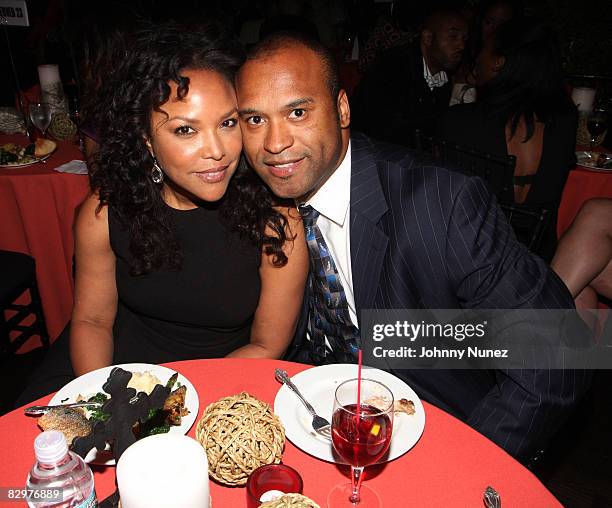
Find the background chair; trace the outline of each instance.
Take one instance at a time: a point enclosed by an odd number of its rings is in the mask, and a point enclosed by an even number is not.
[[[516,235],[518,240],[525,245],[533,252],[540,254],[543,247],[543,240],[554,216],[555,205],[537,206],[514,203],[514,172],[517,158],[511,154],[503,157],[479,151],[473,148],[453,143],[443,139],[429,138],[429,149],[435,157],[456,167],[468,173],[481,177],[487,184],[492,193],[497,196],[499,203]]]
[[[469,173],[473,174],[482,178],[501,203],[514,203],[514,173],[516,162],[516,157],[511,155],[501,157],[441,139],[432,138],[430,144],[433,155],[442,160],[450,163]]]
[[[536,253],[540,253],[543,246],[543,242],[545,233],[550,226],[554,216],[552,208],[536,207],[531,207],[524,205],[499,203],[520,242],[527,246],[529,250]]]
[[[27,340],[36,335],[40,336],[43,349],[47,349],[49,345],[49,338],[42,309],[35,273],[35,262],[33,258],[25,254],[0,250],[0,361],[14,354]],[[25,292],[29,292],[30,302],[26,304],[15,303]],[[10,332],[18,332],[18,335],[11,341]],[[12,315],[6,311],[13,311]],[[29,317],[29,324],[26,322]]]

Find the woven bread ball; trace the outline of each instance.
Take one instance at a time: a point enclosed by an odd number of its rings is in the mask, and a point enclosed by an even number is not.
[[[230,486],[244,485],[252,472],[260,466],[280,462],[285,441],[285,431],[279,419],[272,411],[269,405],[253,397],[245,392],[236,395],[222,398],[206,408],[196,428],[196,437],[205,449],[208,459],[210,476],[220,482]]]
[[[49,133],[58,140],[66,140],[75,136],[77,132],[77,127],[67,114],[63,112],[57,112],[52,115],[52,120],[49,127]]]
[[[319,505],[309,498],[300,494],[290,493],[279,497],[271,501],[261,504],[259,508],[320,508]]]

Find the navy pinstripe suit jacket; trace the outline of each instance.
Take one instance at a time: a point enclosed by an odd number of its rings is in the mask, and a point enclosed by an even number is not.
[[[517,242],[494,198],[480,179],[437,166],[403,147],[374,142],[362,134],[351,135],[351,174],[350,235],[353,285],[357,315],[362,309],[543,308],[573,308],[573,301],[566,287],[541,259],[533,255]],[[409,383],[420,396],[460,418],[518,458],[528,462],[556,430],[573,405],[588,386],[588,376],[583,372],[552,370],[473,371],[469,370],[416,370],[395,372]]]

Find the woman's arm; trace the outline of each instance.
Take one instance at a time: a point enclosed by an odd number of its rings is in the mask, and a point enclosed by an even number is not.
[[[115,278],[115,258],[109,240],[107,207],[103,207],[97,214],[96,209],[99,203],[97,195],[91,195],[82,205],[78,215],[75,227],[75,236],[76,240],[75,251],[76,264],[75,301],[72,316],[70,339],[70,351],[73,370],[77,376],[99,368],[111,365],[113,357],[113,341],[112,330],[117,308],[117,294]]]
[[[251,332],[251,340],[249,344],[234,351],[227,356],[232,357],[259,358],[280,358],[291,342],[299,317],[309,265],[309,261],[303,225],[297,210],[284,208],[280,211],[288,220],[288,238],[296,238],[286,242],[283,249],[288,259],[287,264],[281,267],[274,267],[271,256],[263,254],[260,268],[261,292]]]

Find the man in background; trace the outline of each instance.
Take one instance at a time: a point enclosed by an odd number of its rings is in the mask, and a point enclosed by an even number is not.
[[[436,121],[448,108],[452,89],[449,73],[456,69],[462,59],[468,32],[467,21],[455,10],[441,9],[434,11],[425,18],[419,40],[414,43],[395,47],[381,54],[365,75],[351,100],[352,123],[355,128],[375,138],[407,146],[420,147],[420,141],[433,134]]]

